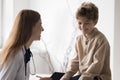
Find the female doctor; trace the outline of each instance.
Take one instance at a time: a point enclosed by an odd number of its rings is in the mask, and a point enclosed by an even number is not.
[[[32,54],[31,53],[29,49],[29,48],[31,44],[34,40],[40,40],[40,35],[43,30],[44,30],[42,26],[41,18],[39,13],[35,11],[26,9],[27,10],[21,10],[17,16],[15,21],[14,24],[14,25],[10,34],[7,41],[3,47],[0,53],[1,54],[0,57],[0,80],[29,80],[29,72],[30,74],[29,65],[29,61]]]

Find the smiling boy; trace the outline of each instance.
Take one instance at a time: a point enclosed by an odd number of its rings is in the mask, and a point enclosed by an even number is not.
[[[76,51],[76,52],[71,62],[71,64],[68,70],[63,76],[60,80],[70,80],[71,77],[78,71],[81,76],[80,75],[79,80],[111,80],[110,60],[110,46],[108,41],[103,33],[98,30],[95,26],[97,24],[99,15],[98,9],[96,5],[90,2],[85,2],[81,4],[81,5],[78,9],[76,13],[76,18],[78,22],[78,27],[79,29],[82,33],[82,35],[78,36],[77,39],[75,47]]]

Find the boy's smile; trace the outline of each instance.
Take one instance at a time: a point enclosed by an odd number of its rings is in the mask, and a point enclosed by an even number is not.
[[[89,35],[94,28],[94,27],[96,23],[96,22],[92,20],[88,20],[88,19],[84,17],[80,17],[77,19],[78,23],[78,27],[82,32],[85,36]]]

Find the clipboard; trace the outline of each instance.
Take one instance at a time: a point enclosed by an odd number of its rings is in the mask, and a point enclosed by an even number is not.
[[[51,77],[53,80],[60,80],[60,78],[66,73],[58,72],[54,72]],[[78,75],[71,77],[70,80],[78,80],[80,76],[81,75]]]

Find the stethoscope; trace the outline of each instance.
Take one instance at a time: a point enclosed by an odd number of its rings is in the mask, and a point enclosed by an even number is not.
[[[30,71],[30,75],[33,75],[38,78],[42,78],[43,77],[37,74],[36,73],[36,69],[35,62],[32,54],[31,59],[33,60],[31,60],[33,64],[33,72]]]
[[[33,74],[30,70],[30,74],[32,75],[36,75],[36,69],[35,62],[32,54],[31,59],[33,60],[31,60],[33,64]]]
[[[33,64],[33,67],[34,67],[34,72],[33,73],[30,71],[30,73],[31,75],[35,75],[36,74],[36,67],[35,67],[35,62],[34,62],[33,55],[31,51],[29,53],[31,55],[31,57],[30,56],[28,56],[28,48],[26,48],[26,46],[24,46],[25,54],[24,54],[24,63],[25,63],[25,76],[26,76],[26,70],[27,70],[27,66],[26,66],[28,62],[29,62],[29,65],[31,63],[30,61],[32,61]],[[26,58],[30,57],[30,59],[32,58],[32,60],[29,61],[28,59],[26,60]],[[28,57],[26,57],[27,55]],[[30,50],[30,49],[29,49]],[[27,61],[27,62],[26,61]]]
[[[44,40],[41,38],[40,42],[41,40],[43,44],[47,53],[46,52],[47,56],[44,57],[40,55],[40,53],[37,55],[41,58],[48,58],[46,60],[48,64],[51,74],[52,72],[53,74],[54,70],[52,63],[50,59],[49,53],[47,47],[47,46]],[[32,64],[31,67],[33,67],[32,72],[30,69],[30,75],[35,75],[35,76],[40,78],[42,77],[38,75],[36,69],[34,57],[34,52],[31,56],[30,64],[31,63]]]

